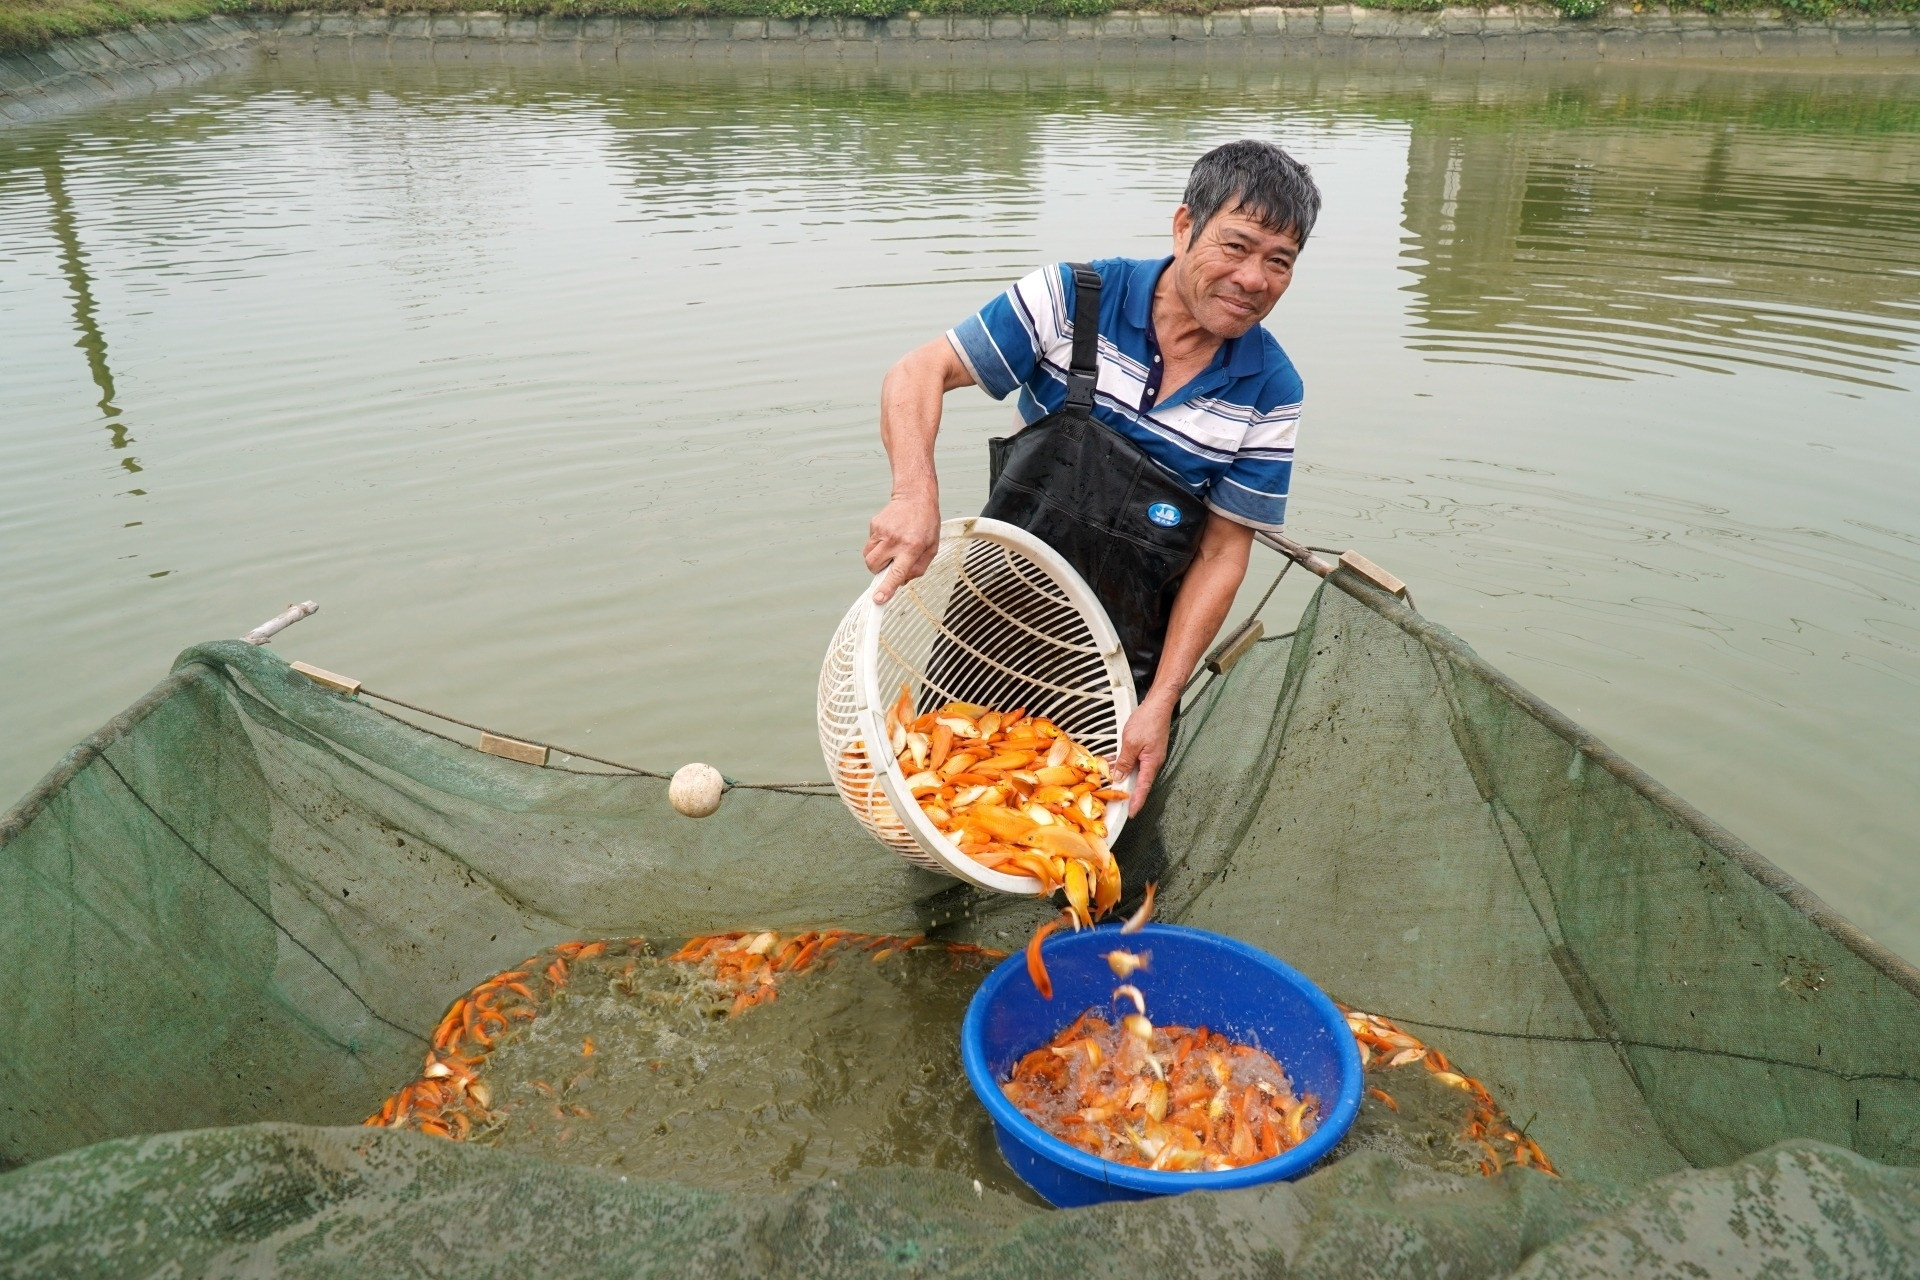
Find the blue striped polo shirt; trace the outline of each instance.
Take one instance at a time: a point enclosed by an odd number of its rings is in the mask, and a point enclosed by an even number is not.
[[[1153,403],[1159,383],[1149,322],[1154,288],[1171,257],[1155,260],[1112,258],[1091,263],[1102,279],[1098,378],[1093,417],[1136,444],[1218,514],[1255,529],[1279,530],[1283,525],[1303,390],[1301,379],[1279,343],[1261,326],[1223,344],[1210,365],[1161,403]],[[1060,263],[1033,272],[948,333],[949,342],[982,388],[997,400],[1019,390],[1018,409],[1022,427],[1039,421],[1064,405],[1072,347],[1075,288],[1070,264]]]

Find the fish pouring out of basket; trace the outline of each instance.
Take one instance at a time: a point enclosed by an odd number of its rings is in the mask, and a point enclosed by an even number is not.
[[[1112,763],[1136,701],[1131,669],[1113,625],[1085,582],[1042,540],[1009,524],[973,517],[947,522],[934,563],[881,606],[864,590],[843,619],[822,667],[818,706],[821,747],[841,797],[868,831],[908,861],[997,892],[1030,895],[1065,890],[1078,925],[1092,923],[1120,901],[1119,875],[1109,847],[1127,820],[1129,787],[1116,783]]]
[[[905,686],[886,716],[887,737],[908,791],[925,817],[963,853],[985,868],[1027,875],[1040,882],[1042,893],[1064,890],[1076,926],[1090,924],[1118,904],[1121,894],[1120,870],[1105,841],[1107,804],[1126,799],[1126,791],[1111,787],[1108,762],[1076,742],[1049,719],[1017,709],[1004,712],[956,700],[915,717],[910,691]]]
[[[1135,705],[1132,671],[1106,612],[1071,567],[1025,530],[980,519],[948,522],[934,563],[881,606],[864,593],[843,621],[821,674],[821,742],[842,798],[867,829],[908,860],[996,891],[1064,898],[1063,913],[1039,926],[1025,948],[1024,971],[1044,1003],[1056,994],[1042,947],[1061,929],[1085,930],[1114,912],[1123,897],[1122,872],[1109,844],[1128,817],[1130,791],[1114,777],[1122,730]],[[1327,1118],[1319,1100],[1294,1086],[1288,1067],[1255,1043],[1199,1025],[1154,1027],[1133,976],[1150,958],[1120,947],[1106,961],[1122,984],[1113,994],[1131,1010],[1090,1010],[1051,1025],[990,1086],[1035,1126],[1089,1155],[1156,1174],[1219,1175],[1266,1163],[1306,1143]],[[1117,937],[1138,932],[1153,913],[1152,885]]]

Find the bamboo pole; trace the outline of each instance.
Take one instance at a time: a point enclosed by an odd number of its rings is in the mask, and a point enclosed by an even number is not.
[[[305,602],[289,606],[286,610],[241,636],[243,642],[257,646],[266,645],[280,632],[296,622],[317,612],[319,605],[310,600]]]
[[[1338,565],[1320,557],[1307,547],[1281,534],[1256,530],[1255,535],[1257,540],[1300,564],[1318,577],[1327,578]]]

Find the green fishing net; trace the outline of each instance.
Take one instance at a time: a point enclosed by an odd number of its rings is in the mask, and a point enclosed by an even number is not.
[[[1406,606],[1342,571],[1313,597],[1294,636],[1262,642],[1189,707],[1175,759],[1120,849],[1128,886],[1159,882],[1160,917],[1231,934],[1282,956],[1342,1001],[1393,1018],[1484,1083],[1564,1173],[1462,1171],[1371,1110],[1332,1162],[1293,1185],[1055,1213],[996,1171],[989,1130],[957,1081],[953,1037],[979,965],[950,963],[949,943],[1016,949],[1049,909],[920,873],[872,844],[832,796],[738,789],[704,822],[673,812],[661,781],[487,756],[305,679],[271,652],[228,642],[188,650],[167,680],[72,754],[0,828],[0,1144],[0,1274],[1022,1275],[1082,1268],[1103,1275],[1920,1275],[1920,1026],[1917,976],[1779,873]],[[357,1125],[418,1070],[436,1023],[461,992],[566,938],[648,938],[658,951],[714,930],[828,928],[929,939],[880,962],[849,952],[740,1016],[665,969],[575,987],[499,1057],[523,1129],[459,1142]]]

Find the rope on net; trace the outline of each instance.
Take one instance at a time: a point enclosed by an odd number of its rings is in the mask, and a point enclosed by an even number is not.
[[[523,743],[575,759],[585,760],[632,775],[666,781],[671,779],[671,774],[643,768],[581,751],[575,748],[514,734],[509,734],[361,686],[357,693],[362,697],[371,698],[474,731]],[[832,792],[832,782],[799,782],[749,783],[727,777],[727,789],[747,789],[802,794]]]
[[[564,745],[500,731],[391,695],[380,693],[355,682],[351,687],[335,686],[350,697],[371,699],[515,744],[597,764],[626,775],[669,781],[673,775],[595,755]],[[1281,536],[1262,533],[1258,540],[1288,558],[1248,617],[1258,617],[1293,564],[1302,562],[1318,576],[1326,576],[1335,567],[1317,559],[1313,552],[1331,549],[1303,547]],[[834,787],[830,781],[751,783],[738,780],[722,775],[728,790],[741,789],[804,795],[832,794]],[[249,644],[264,645],[283,628],[318,610],[316,603],[308,602],[290,607],[286,612],[243,637]],[[1219,675],[1210,662],[1197,671],[1182,690],[1183,699],[1198,683]],[[911,585],[907,590],[923,613],[927,609]],[[559,768],[571,772],[594,772],[575,770],[538,761],[537,767]],[[981,594],[970,578],[966,583],[977,597]],[[1034,630],[1011,618],[1007,619],[1026,630]],[[424,726],[412,725],[423,732],[435,732]],[[454,739],[435,733],[438,737],[461,745]],[[996,613],[1003,612],[981,597]],[[374,706],[379,713],[391,715]]]

